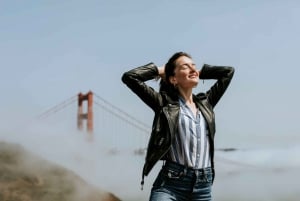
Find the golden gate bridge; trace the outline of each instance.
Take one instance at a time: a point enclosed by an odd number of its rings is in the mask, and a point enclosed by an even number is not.
[[[41,120],[45,120],[57,113],[62,111],[69,107],[77,102],[77,128],[79,131],[83,131],[85,126],[86,131],[90,138],[88,139],[93,139],[93,136],[101,133],[105,133],[109,132],[110,135],[112,135],[113,140],[112,144],[115,144],[118,139],[117,135],[123,135],[124,131],[126,131],[126,134],[132,135],[128,138],[128,143],[135,140],[135,145],[140,144],[138,148],[135,148],[134,153],[137,154],[143,155],[146,149],[147,140],[150,134],[151,129],[149,125],[146,124],[140,120],[131,115],[127,112],[114,105],[101,96],[94,92],[90,91],[88,93],[84,94],[80,92],[80,93],[69,98],[52,107],[36,117]],[[100,111],[99,119],[95,120],[101,129],[100,131],[94,128],[95,123],[94,119],[95,113],[98,108]],[[111,148],[110,153],[117,153],[117,146]],[[86,120],[86,126],[83,125]]]
[[[83,122],[86,121],[86,126],[85,126],[87,135],[92,139],[94,135],[100,135],[108,133],[113,138],[109,152],[111,154],[116,154],[119,152],[117,142],[120,141],[119,137],[125,133],[130,136],[126,138],[128,142],[122,142],[130,144],[131,148],[134,147],[133,153],[137,155],[144,155],[146,150],[147,143],[150,136],[151,127],[127,112],[111,103],[101,96],[94,92],[90,91],[85,94],[80,93],[71,97],[52,107],[36,117],[42,121],[74,104],[77,102],[77,129],[80,131],[84,131],[84,127]],[[246,164],[221,157],[216,158],[219,162],[233,165],[250,167],[253,165]],[[94,114],[97,109],[101,111],[96,122],[101,131],[95,131],[94,124],[95,126],[94,118]],[[228,151],[237,151],[233,148],[217,149],[226,153]],[[88,103],[85,106],[84,103]]]

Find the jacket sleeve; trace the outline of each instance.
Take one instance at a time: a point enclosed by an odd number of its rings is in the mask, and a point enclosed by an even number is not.
[[[234,69],[233,67],[225,66],[213,66],[206,64],[205,63],[200,71],[200,79],[215,79],[217,80],[211,88],[206,92],[206,97],[207,95],[208,99],[213,108],[216,105],[226,90],[230,83],[234,73]]]
[[[124,73],[122,77],[122,81],[138,96],[151,108],[155,111],[159,110],[158,109],[161,104],[161,95],[152,88],[145,83],[146,81],[151,80],[157,77],[158,75],[158,70],[157,66],[153,63],[150,63],[136,68]]]

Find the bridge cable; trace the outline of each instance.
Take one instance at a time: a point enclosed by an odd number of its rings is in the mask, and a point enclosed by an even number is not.
[[[65,108],[77,100],[77,95],[75,96],[73,96],[60,103],[49,109],[36,117],[39,119],[44,119],[53,114],[60,111],[61,110]]]
[[[95,97],[96,97],[109,106],[115,110],[129,118],[135,122],[141,125],[147,129],[149,130],[150,128],[151,127],[138,119],[134,117],[128,113],[119,108],[107,101],[105,99],[98,95],[94,93]],[[120,116],[119,114],[118,116]]]
[[[143,127],[142,128],[139,124],[135,123],[131,120],[129,120],[125,117],[124,117],[111,109],[110,109],[104,105],[98,102],[94,101],[94,103],[95,105],[100,107],[104,110],[119,118],[120,119],[134,127],[144,132],[145,133],[149,134],[149,129],[147,129]]]

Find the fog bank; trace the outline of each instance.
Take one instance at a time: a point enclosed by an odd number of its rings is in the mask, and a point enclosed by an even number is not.
[[[79,132],[75,130],[70,131],[62,128],[54,128],[38,121],[32,122],[26,127],[8,130],[3,128],[0,133],[0,140],[3,141],[18,143],[38,155],[72,170],[90,183],[102,189],[113,193],[123,200],[147,200],[149,195],[152,183],[156,175],[160,168],[161,164],[156,165],[156,166],[149,176],[145,178],[145,186],[143,191],[140,190],[141,173],[144,160],[144,155],[135,155],[134,150],[139,147],[117,147],[102,140],[101,133],[95,133],[92,139],[87,133]],[[250,200],[268,201],[271,200],[297,200],[300,196],[299,186],[297,182],[300,178],[298,171],[300,164],[298,157],[300,150],[300,146],[295,146],[291,147],[275,147],[272,149],[255,149],[239,150],[228,152],[216,151],[216,179],[213,188],[214,201],[239,200],[245,201]],[[131,139],[127,139],[123,143],[130,144]]]

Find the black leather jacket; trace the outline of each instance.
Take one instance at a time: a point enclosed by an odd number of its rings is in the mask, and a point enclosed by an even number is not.
[[[150,139],[149,141],[142,177],[147,176],[156,163],[160,160],[164,158],[165,154],[168,152],[177,129],[179,113],[179,106],[178,97],[171,96],[165,92],[158,92],[156,91],[145,83],[147,81],[156,78],[158,75],[158,69],[156,65],[150,62],[149,64],[133,69],[123,74],[122,81],[136,94],[155,112]],[[222,66],[213,66],[205,64],[204,65],[201,70],[200,79],[215,79],[217,80],[211,88],[205,93],[200,93],[193,96],[194,101],[206,120],[209,137],[211,162],[214,176],[214,147],[215,125],[215,118],[213,109],[224,93],[228,86],[234,74],[234,68]]]

